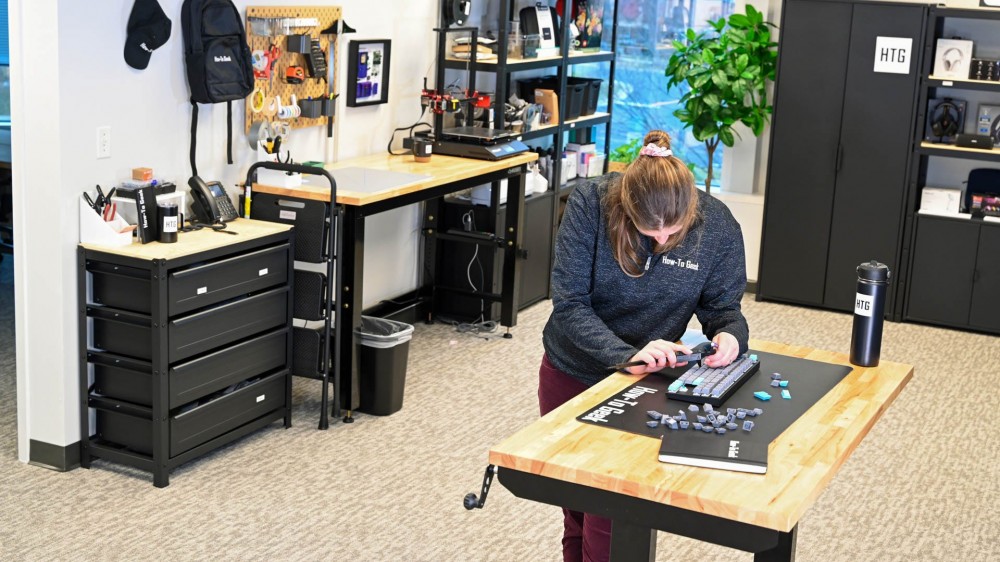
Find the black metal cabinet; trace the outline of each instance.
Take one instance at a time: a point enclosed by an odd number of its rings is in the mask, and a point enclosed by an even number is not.
[[[1000,224],[954,218],[920,215],[917,222],[905,319],[960,328],[969,328],[1000,333],[1000,308],[996,296],[1000,290],[1000,230]]]
[[[530,196],[525,200],[522,248],[519,258],[524,260],[521,270],[518,307],[521,309],[548,297],[552,246],[552,232],[549,221],[553,211],[553,191]],[[442,252],[449,258],[441,261],[438,278],[443,285],[479,291],[499,292],[504,254],[480,248],[468,243],[456,241],[443,241]],[[470,213],[471,221],[478,231],[492,232],[502,239],[502,227],[505,223],[506,206],[501,206],[494,221],[489,207],[455,199],[446,200],[443,210],[444,225],[448,228],[461,231],[463,227],[463,217]],[[435,307],[438,313],[456,320],[473,321],[479,317],[482,308],[484,320],[497,320],[501,317],[499,303],[490,304],[474,296],[449,291],[439,299]]]
[[[176,244],[135,244],[120,248],[80,245],[78,252],[81,465],[88,469],[94,459],[104,459],[152,471],[155,486],[167,487],[169,470],[282,418],[286,428],[291,426],[291,380],[290,376],[292,291],[289,282],[294,254],[291,227],[243,219],[230,224],[235,236],[222,235],[209,229],[182,234]]]
[[[875,258],[897,269],[901,244],[919,60],[912,61],[910,74],[873,73],[877,36],[913,38],[913,52],[918,54],[928,9],[921,5],[813,0],[789,0],[784,3],[767,184],[758,294],[760,298],[851,311],[858,263]],[[892,310],[896,291],[891,286],[887,310]]]

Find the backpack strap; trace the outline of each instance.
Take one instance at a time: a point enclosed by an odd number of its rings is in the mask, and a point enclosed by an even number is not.
[[[198,174],[196,164],[196,142],[198,118],[198,114],[199,110],[198,105],[192,98],[191,102],[192,106],[192,113],[190,147],[190,162],[192,171],[192,175],[197,176]]]
[[[232,102],[227,100],[227,152],[228,164],[233,165],[232,146]]]

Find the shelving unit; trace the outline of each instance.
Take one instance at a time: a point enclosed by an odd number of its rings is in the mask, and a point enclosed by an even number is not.
[[[983,167],[1000,168],[1000,149],[986,150],[968,148],[926,141],[926,127],[929,100],[945,97],[968,100],[963,132],[974,131],[979,102],[989,102],[1000,105],[1000,82],[947,78],[933,75],[937,39],[959,34],[974,41],[974,57],[993,59],[1000,57],[1000,11],[985,9],[966,9],[931,7],[925,37],[919,97],[915,119],[914,145],[908,198],[906,204],[908,230],[904,252],[906,270],[900,281],[905,291],[905,301],[897,312],[906,320],[935,324],[955,328],[1000,333],[1000,305],[995,297],[1000,287],[1000,223],[975,219],[924,214],[919,212],[921,193],[926,186],[959,188],[966,179],[969,169]]]
[[[437,83],[439,87],[446,83],[445,70],[458,70],[470,72],[472,84],[479,83],[478,73],[495,75],[493,128],[505,129],[504,105],[514,88],[515,74],[534,70],[553,69],[558,81],[558,92],[566,92],[570,70],[577,65],[595,63],[609,63],[608,74],[600,78],[607,84],[607,110],[542,126],[519,134],[520,140],[551,146],[555,155],[561,155],[568,141],[568,133],[604,126],[603,150],[606,172],[610,148],[610,132],[613,103],[615,64],[615,53],[611,51],[581,52],[570,49],[572,41],[569,27],[566,22],[572,21],[572,2],[566,1],[558,26],[560,54],[528,59],[507,58],[509,22],[517,19],[515,0],[499,0],[494,22],[497,33],[497,60],[485,62],[458,59],[447,56],[446,40],[439,37]],[[537,247],[543,243],[550,249],[546,252],[523,252],[525,277],[530,277],[533,270],[545,268],[543,297],[551,296],[547,274],[553,265],[555,236],[565,201],[578,182],[572,180],[565,185],[549,186],[548,192],[532,195],[525,203],[531,207],[534,198],[552,198],[551,211],[546,217],[546,229],[526,222],[525,230],[533,232],[533,244]],[[603,34],[610,39],[610,45],[616,45],[619,1],[611,2],[611,12],[604,11]],[[568,115],[568,95],[559,95],[559,115]],[[560,158],[554,158],[552,176],[558,181],[562,174],[562,164]],[[482,230],[495,229],[496,224],[488,224]],[[533,299],[523,302],[524,307],[538,300]],[[497,182],[492,189],[500,189]],[[539,236],[543,237],[543,242],[537,241]]]
[[[289,280],[293,254],[292,230],[284,225],[242,219],[229,224],[235,236],[224,235],[208,229],[180,234],[178,243],[108,247],[80,244],[78,254],[81,465],[89,469],[93,459],[99,458],[151,471],[155,487],[167,487],[169,470],[283,418],[285,427],[291,427],[291,313],[293,306]]]

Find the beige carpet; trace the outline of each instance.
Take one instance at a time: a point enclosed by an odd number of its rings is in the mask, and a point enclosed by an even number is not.
[[[412,342],[404,409],[387,418],[359,414],[355,425],[334,424],[328,432],[316,431],[319,383],[295,380],[295,427],[286,431],[277,424],[173,472],[169,488],[154,489],[149,474],[99,460],[92,469],[60,473],[19,463],[16,458],[15,381],[12,352],[0,359],[0,560],[239,560],[546,561],[559,559],[560,514],[556,508],[514,498],[500,484],[494,485],[485,509],[467,513],[460,502],[467,492],[478,490],[489,447],[536,418],[536,369],[541,352],[540,331],[551,309],[547,301],[521,313],[514,340],[481,340],[442,325],[418,326]],[[997,338],[906,324],[887,324],[883,357],[916,364],[915,377],[800,524],[797,557],[799,561],[912,560],[1000,560],[997,453],[1000,449],[995,415],[1000,347]],[[746,300],[745,307],[754,337],[846,351],[850,337],[850,316]],[[752,560],[752,555],[660,533],[657,560]],[[0,287],[0,346],[12,351],[12,320],[9,273]]]

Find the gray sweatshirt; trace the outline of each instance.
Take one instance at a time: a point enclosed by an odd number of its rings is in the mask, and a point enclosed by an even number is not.
[[[740,227],[726,206],[706,193],[698,191],[700,219],[689,231],[682,244],[665,254],[651,255],[651,240],[646,237],[638,258],[649,267],[641,277],[633,278],[624,273],[613,256],[601,201],[610,181],[619,181],[621,174],[609,174],[577,188],[569,199],[557,237],[554,269],[552,275],[553,311],[543,331],[544,349],[551,363],[559,370],[588,385],[594,384],[607,376],[606,367],[628,360],[641,348],[654,339],[677,341],[683,334],[692,316],[696,314],[709,340],[720,332],[730,333],[739,341],[741,354],[747,350],[749,329],[739,305],[746,286],[744,247]]]

